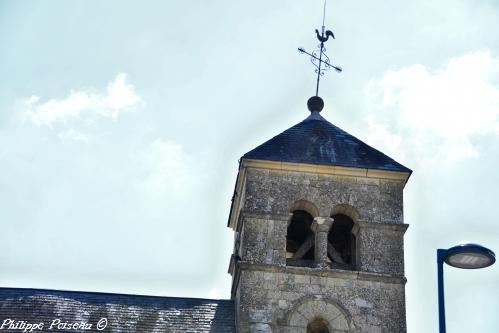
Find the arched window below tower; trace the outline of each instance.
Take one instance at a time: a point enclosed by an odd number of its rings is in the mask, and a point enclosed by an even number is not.
[[[291,221],[287,229],[286,244],[286,264],[292,266],[304,266],[311,267],[314,265],[315,241],[315,237],[313,232],[311,229],[311,225],[313,221],[313,216],[306,211],[302,210],[294,210]]]
[[[327,322],[324,320],[320,318],[316,318],[314,319],[308,323],[307,328],[307,333],[330,333]]]
[[[333,268],[348,269],[355,269],[355,261],[356,257],[355,250],[355,237],[352,232],[352,230],[354,223],[352,219],[346,215],[340,213],[332,216],[334,220],[333,225],[328,236],[328,259],[332,262],[331,265]]]

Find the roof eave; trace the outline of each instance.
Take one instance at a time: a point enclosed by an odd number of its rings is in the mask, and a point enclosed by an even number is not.
[[[408,169],[405,171],[389,170],[378,168],[371,168],[353,167],[329,164],[330,165],[307,163],[299,163],[267,160],[251,159],[243,157],[241,159],[241,168],[257,168],[275,170],[304,172],[335,175],[372,178],[398,180],[404,181],[404,185],[412,173],[412,170]]]

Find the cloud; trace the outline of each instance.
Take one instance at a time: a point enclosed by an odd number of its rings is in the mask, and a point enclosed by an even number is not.
[[[193,168],[194,162],[183,150],[181,145],[170,141],[165,141],[161,138],[157,138],[143,151],[136,156],[135,160],[139,161],[141,178],[136,184],[138,188],[145,192],[149,196],[160,199],[170,195],[177,196],[181,194],[188,194],[191,189],[192,185]]]
[[[152,220],[165,219],[171,222],[174,215],[177,220],[184,220],[188,221],[196,218],[203,211],[210,210],[207,205],[208,197],[205,192],[210,190],[209,185],[214,173],[213,166],[212,154],[209,150],[190,153],[184,150],[183,146],[173,141],[158,137],[151,141],[145,146],[141,146],[131,154],[129,162],[133,170],[129,177],[136,200],[137,205],[141,207],[141,211],[144,216]],[[190,228],[196,224],[189,224]],[[193,199],[195,203],[193,207]]]
[[[108,118],[116,119],[121,112],[132,109],[141,102],[141,98],[136,94],[134,86],[126,82],[126,73],[119,73],[115,79],[108,84],[105,93],[93,93],[90,89],[79,91],[73,91],[64,99],[51,99],[41,104],[39,96],[32,96],[24,102],[28,109],[26,115],[31,122],[38,126],[47,126],[52,127],[54,123],[64,122],[81,117],[83,114],[94,115],[98,115]]]
[[[418,64],[397,70],[389,70],[379,79],[371,80],[365,90],[371,110],[368,119],[369,131],[368,140],[375,145],[379,145],[396,155],[402,156],[401,147],[410,148],[417,158],[425,158],[429,160],[443,160],[451,163],[463,159],[477,157],[480,152],[473,139],[479,135],[499,134],[499,59],[492,57],[489,51],[481,51],[450,59],[441,69],[431,70],[422,65]]]
[[[114,81],[110,82],[107,87],[107,94],[102,101],[105,109],[111,110],[111,117],[116,118],[120,110],[126,109],[134,106],[141,101],[140,97],[135,94],[134,86],[130,85],[125,82],[126,74],[122,73],[118,74]]]
[[[73,141],[75,142],[79,142],[88,143],[89,140],[87,136],[76,130],[72,128],[69,129],[64,131],[58,134],[59,138],[64,142],[68,143]]]
[[[25,104],[29,106],[38,102],[39,98],[38,96],[33,96],[35,95],[32,96],[28,99],[25,101]]]

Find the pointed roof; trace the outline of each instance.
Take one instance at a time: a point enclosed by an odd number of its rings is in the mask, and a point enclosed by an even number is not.
[[[324,119],[319,113],[314,111],[306,119],[245,154],[242,159],[250,159],[276,161],[283,162],[315,164],[374,169],[411,173],[412,171],[381,152],[375,149]]]

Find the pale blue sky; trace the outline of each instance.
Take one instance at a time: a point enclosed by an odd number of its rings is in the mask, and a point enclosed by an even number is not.
[[[232,233],[226,226],[239,156],[307,117],[306,100],[314,93],[314,72],[307,58],[295,51],[299,45],[311,50],[317,45],[313,31],[321,25],[322,0],[240,1],[0,1],[0,201],[2,236],[0,247],[0,286],[8,286],[200,297],[229,298],[230,280],[227,270],[232,246]],[[499,252],[499,218],[497,212],[499,197],[499,8],[495,1],[389,1],[329,1],[326,21],[338,39],[328,44],[328,55],[345,70],[342,74],[328,73],[320,91],[326,103],[323,115],[330,121],[415,170],[405,189],[405,222],[411,224],[406,234],[407,312],[409,333],[437,331],[435,250],[466,240],[481,243]],[[445,268],[448,332],[497,332],[499,328],[499,264],[477,272]]]

